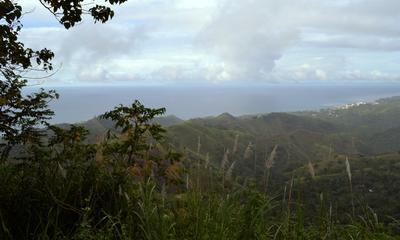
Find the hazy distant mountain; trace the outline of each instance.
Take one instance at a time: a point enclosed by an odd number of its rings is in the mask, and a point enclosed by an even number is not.
[[[365,103],[351,104],[333,109],[326,109],[316,112],[276,113],[236,117],[226,112],[216,117],[198,118],[184,121],[174,116],[161,117],[154,120],[167,128],[165,144],[169,144],[178,149],[196,153],[200,146],[199,156],[204,156],[208,153],[213,164],[218,167],[226,149],[230,151],[230,158],[235,160],[244,172],[256,171],[255,175],[263,173],[253,169],[262,169],[266,158],[274,146],[278,145],[276,162],[274,169],[279,172],[289,172],[310,162],[324,161],[328,159],[333,159],[333,155],[367,155],[400,151],[400,96],[377,101],[373,103]],[[97,137],[102,135],[108,130],[113,128],[113,123],[108,120],[94,118],[82,124],[91,132],[89,141],[96,141]],[[254,153],[252,163],[244,162],[243,157],[246,149],[250,143]],[[236,152],[232,151],[237,138]]]
[[[186,148],[194,150],[198,148],[199,136],[202,152],[209,152],[216,162],[221,159],[225,150],[232,149],[236,136],[239,135],[238,150],[243,152],[251,141],[257,150],[256,157],[260,159],[264,159],[269,150],[276,144],[280,146],[278,152],[289,156],[290,160],[281,165],[295,167],[292,162],[303,163],[312,160],[326,158],[329,153],[348,154],[376,154],[400,150],[400,97],[379,100],[373,103],[366,103],[350,104],[333,109],[326,109],[318,111],[287,113],[275,113],[236,117],[226,112],[216,117],[198,118],[184,121],[174,116],[161,117],[154,120],[167,128],[167,142],[180,149]],[[95,136],[104,134],[108,129],[112,129],[113,123],[108,120],[94,118],[82,124]]]
[[[163,127],[167,127],[175,125],[185,121],[179,118],[174,115],[167,115],[169,116],[158,117],[154,119],[153,118],[153,122],[157,123],[163,126]]]
[[[85,128],[89,130],[90,134],[88,138],[89,143],[90,142],[95,142],[98,137],[103,135],[109,130],[115,129],[114,128],[114,124],[111,120],[105,119],[99,117],[95,117],[85,122],[81,123]],[[154,118],[153,121],[154,122],[158,123],[164,127],[167,127],[175,125],[180,123],[184,121],[173,115],[169,115],[167,116]]]
[[[378,100],[378,101],[367,103],[349,104],[332,109],[325,109],[318,112],[307,112],[295,113],[297,114],[325,120],[340,126],[346,131],[361,135],[366,135],[375,134],[393,128],[400,127],[400,97],[393,97]]]

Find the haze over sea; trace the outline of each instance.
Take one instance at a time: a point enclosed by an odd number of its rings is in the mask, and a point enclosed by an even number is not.
[[[381,98],[400,95],[400,84],[391,83],[388,84],[275,84],[256,86],[181,86],[153,86],[149,87],[137,86],[96,86],[54,87],[50,89],[56,89],[60,95],[60,99],[51,103],[51,108],[56,112],[52,123],[72,123],[84,121],[99,115],[119,104],[128,104],[138,98],[146,107],[167,107],[167,115],[174,115],[183,119],[216,115],[226,112],[236,115],[276,112],[285,112],[307,110],[316,110],[348,103],[363,101],[373,101]]]

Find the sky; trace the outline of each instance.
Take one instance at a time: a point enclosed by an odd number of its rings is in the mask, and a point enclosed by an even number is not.
[[[45,80],[45,84],[82,85],[130,84],[135,85],[185,85],[200,84],[207,85],[277,83],[290,83],[379,82],[393,82],[400,81],[400,0],[131,0],[120,6],[114,6],[115,17],[106,24],[93,24],[93,20],[86,17],[82,23],[70,30],[66,30],[40,5],[38,0],[18,0],[19,4],[29,13],[24,15],[21,39],[29,48],[51,48],[55,53],[54,65],[58,72]]]

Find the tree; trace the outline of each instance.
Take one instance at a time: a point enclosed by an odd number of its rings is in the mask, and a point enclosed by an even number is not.
[[[23,9],[16,1],[10,0],[2,0],[0,3],[0,118],[0,160],[4,160],[8,157],[11,147],[17,144],[22,144],[27,142],[38,141],[40,135],[36,127],[40,124],[44,124],[51,118],[54,113],[49,109],[48,104],[51,100],[58,98],[58,94],[54,91],[46,91],[42,89],[35,93],[26,96],[22,92],[23,88],[28,84],[27,77],[22,77],[32,70],[46,72],[52,71],[53,67],[51,61],[54,57],[54,53],[48,49],[35,50],[25,47],[23,43],[19,41],[19,34],[23,26],[20,19],[23,15]],[[55,16],[57,20],[61,24],[67,29],[71,28],[81,21],[84,14],[90,15],[96,22],[104,23],[113,18],[114,13],[110,7],[103,5],[96,4],[96,1],[85,2],[84,0],[39,0],[39,2]],[[107,3],[111,5],[120,4],[128,0],[102,0],[98,2]],[[88,6],[92,7],[85,9]]]
[[[0,80],[0,137],[2,138],[0,144],[0,159],[2,162],[6,160],[12,147],[17,144],[24,144],[28,142],[33,143],[40,143],[41,132],[37,128],[38,124],[45,124],[51,117],[53,113],[48,107],[48,101],[58,97],[58,95],[54,90],[46,92],[42,89],[38,92],[25,96],[22,94],[22,88],[27,85],[27,80],[22,80],[16,76],[11,75],[9,76],[5,75],[5,80]]]
[[[102,118],[111,119],[115,124],[116,129],[121,130],[121,135],[123,136],[119,142],[115,143],[112,151],[120,153],[127,156],[127,162],[131,165],[135,159],[142,156],[137,156],[148,149],[149,145],[146,141],[148,137],[152,138],[157,141],[162,140],[162,134],[166,131],[158,124],[150,122],[155,117],[165,113],[165,108],[153,109],[144,107],[137,99],[129,106],[124,106],[120,105],[113,110],[102,115]]]
[[[105,158],[118,165],[126,167],[131,174],[141,181],[146,181],[151,178],[161,188],[166,187],[167,184],[177,185],[183,183],[181,175],[183,171],[182,162],[183,156],[171,149],[164,148],[160,143],[163,140],[165,131],[160,124],[154,122],[154,118],[165,113],[165,108],[147,108],[136,99],[130,106],[125,106],[121,105],[114,108],[114,110],[107,112],[100,117],[113,120],[117,134],[109,132],[106,141],[101,146],[101,153],[104,154]]]

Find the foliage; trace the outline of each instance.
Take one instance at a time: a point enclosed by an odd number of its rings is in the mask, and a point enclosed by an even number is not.
[[[96,4],[99,2],[108,3],[112,5],[121,4],[128,0],[105,0],[88,2],[84,0],[72,0],[67,1],[47,0],[39,0],[42,4],[45,7],[49,10],[66,29],[73,27],[78,23],[82,21],[82,14],[90,14],[95,21],[104,23],[113,18],[114,14],[113,10],[108,6]],[[88,9],[84,9],[84,6],[93,6]]]
[[[121,134],[123,138],[113,144],[112,149],[114,153],[121,152],[119,153],[127,154],[127,158],[128,164],[132,164],[135,157],[144,157],[144,151],[148,149],[148,136],[157,141],[162,140],[162,133],[166,131],[159,124],[149,122],[156,116],[164,114],[165,110],[164,108],[156,109],[145,108],[137,99],[130,107],[124,106],[118,106],[113,110],[102,115],[103,118],[112,120],[115,124],[115,128],[121,130]],[[139,154],[142,153],[141,156],[135,156],[135,154]]]
[[[323,193],[325,201],[333,204],[333,210],[344,212],[352,207],[345,161],[348,155],[351,166],[354,201],[356,214],[361,214],[362,210],[359,206],[368,205],[387,223],[386,215],[400,219],[400,203],[396,200],[400,185],[398,144],[400,140],[398,132],[400,126],[398,121],[400,105],[399,98],[396,97],[377,101],[380,103],[367,107],[363,105],[347,110],[337,110],[339,116],[326,118],[314,113],[298,113],[292,114],[278,113],[256,116],[235,117],[228,114],[223,114],[219,116],[185,121],[167,128],[165,145],[173,146],[176,150],[181,152],[191,161],[185,161],[186,168],[192,167],[196,169],[199,163],[206,165],[215,172],[224,173],[226,179],[230,174],[238,183],[245,184],[250,177],[256,179],[260,188],[265,190],[268,183],[268,193],[274,196],[283,194],[293,174],[298,187],[294,194],[295,198],[309,203],[305,209],[310,216],[318,212],[318,196]],[[194,175],[189,177],[189,183],[205,182],[211,187],[216,180],[205,173],[198,178],[196,170]],[[255,157],[251,159],[243,159],[249,142],[253,142]],[[386,124],[386,128],[378,139],[374,130],[370,132],[358,130],[368,125],[367,129],[383,128]],[[268,159],[276,145],[274,164],[267,170]],[[348,132],[347,127],[340,126],[342,121],[347,121],[355,132]],[[380,146],[385,147],[373,155],[367,154]],[[227,149],[230,153],[227,162],[223,160]],[[356,135],[360,131],[368,137],[364,137]],[[93,126],[92,121],[84,126]],[[223,172],[221,168],[223,161],[225,166]],[[376,116],[376,120],[371,121],[372,116]],[[199,137],[202,145],[199,150]],[[383,138],[387,141],[378,144]],[[102,122],[95,122],[106,127]],[[105,132],[101,128],[98,133]]]
[[[31,150],[25,155],[13,158],[13,160],[0,166],[0,218],[2,225],[0,235],[2,239],[6,237],[15,239],[49,238],[53,239],[66,238],[87,239],[97,235],[120,238],[125,231],[138,232],[139,226],[135,225],[128,227],[112,224],[112,220],[137,222],[140,218],[133,213],[141,206],[138,201],[139,182],[136,173],[131,169],[139,166],[133,166],[117,159],[105,159],[101,150],[104,146],[118,145],[127,142],[141,147],[123,148],[118,151],[121,155],[145,156],[144,162],[153,162],[157,172],[151,175],[154,182],[159,182],[162,177],[163,186],[179,187],[180,181],[180,155],[172,151],[160,152],[151,152],[148,144],[145,140],[145,134],[150,132],[155,145],[161,138],[162,129],[159,125],[147,123],[155,116],[162,113],[164,109],[154,109],[146,108],[136,100],[131,107],[121,107],[106,114],[111,117],[119,115],[121,109],[131,117],[125,123],[123,133],[132,134],[132,138],[111,138],[97,144],[86,144],[86,138],[89,133],[84,127],[75,125],[64,127],[48,125],[48,135],[37,139],[37,145],[23,144]],[[144,176],[146,181],[150,178],[149,174]]]
[[[18,5],[15,1],[8,0],[0,1],[0,36],[2,36],[0,43],[0,71],[3,76],[17,77],[19,73],[30,69],[36,65],[44,70],[52,70],[51,59],[55,56],[49,49],[35,50],[30,48],[26,48],[23,43],[19,42],[18,35],[22,28],[21,18],[23,13],[22,11],[22,7]]]
[[[48,49],[35,50],[25,47],[23,43],[19,41],[19,34],[23,27],[21,20],[24,13],[22,8],[16,1],[8,0],[0,1],[0,117],[0,137],[1,141],[0,150],[0,160],[4,161],[7,157],[12,147],[17,144],[22,144],[33,141],[37,143],[37,139],[39,135],[37,130],[38,124],[45,124],[51,117],[53,113],[48,107],[48,102],[59,97],[55,91],[46,91],[42,89],[38,92],[26,96],[22,90],[26,87],[28,83],[26,75],[32,71],[47,72],[53,70],[53,66],[51,61],[54,57],[54,53]],[[89,4],[82,0],[67,1],[45,0],[39,0],[42,5],[50,11],[65,28],[69,28],[82,21],[82,15],[86,14],[90,14],[95,21],[105,23],[114,16],[114,12],[109,7],[97,4],[93,2]],[[108,3],[112,5],[124,3],[127,0],[105,0],[104,3]],[[95,5],[85,10],[84,6]]]
[[[319,166],[315,167],[316,179],[304,178],[300,171],[294,176],[284,192],[274,196],[261,191],[257,182],[248,177],[241,183],[210,164],[200,151],[187,151],[182,155],[172,150],[166,150],[161,143],[160,127],[151,121],[153,117],[163,113],[165,109],[149,109],[136,101],[128,107],[120,106],[103,115],[110,118],[119,126],[112,136],[96,143],[88,143],[86,138],[90,133],[82,126],[47,126],[50,132],[46,138],[42,138],[42,145],[31,145],[29,154],[18,158],[23,160],[0,165],[0,239],[7,239],[280,239],[398,239],[399,227],[397,220],[382,219],[367,204],[359,203],[356,214],[348,214],[346,209],[331,208],[333,199],[315,193],[321,191],[328,195],[328,189],[318,189]],[[345,171],[338,164],[336,170],[343,173],[341,178],[346,182]],[[356,186],[360,175],[353,173],[352,183]],[[151,161],[150,174],[142,173]],[[305,196],[303,184],[309,186],[309,195]],[[350,158],[353,172],[356,168],[354,159]],[[339,193],[346,198],[349,194],[347,190]],[[132,151],[132,162],[125,161]],[[361,191],[355,186],[354,192]],[[111,149],[116,149],[115,156]],[[279,157],[279,147],[276,151]]]
[[[4,161],[7,157],[12,146],[17,144],[34,143],[38,143],[41,135],[40,131],[35,127],[41,124],[45,124],[48,119],[54,114],[48,107],[48,103],[51,99],[58,98],[58,94],[53,91],[46,92],[43,89],[36,93],[24,96],[21,89],[27,84],[26,80],[20,80],[20,79],[7,76],[5,81],[0,81],[0,139],[4,140],[0,144],[0,160]]]

